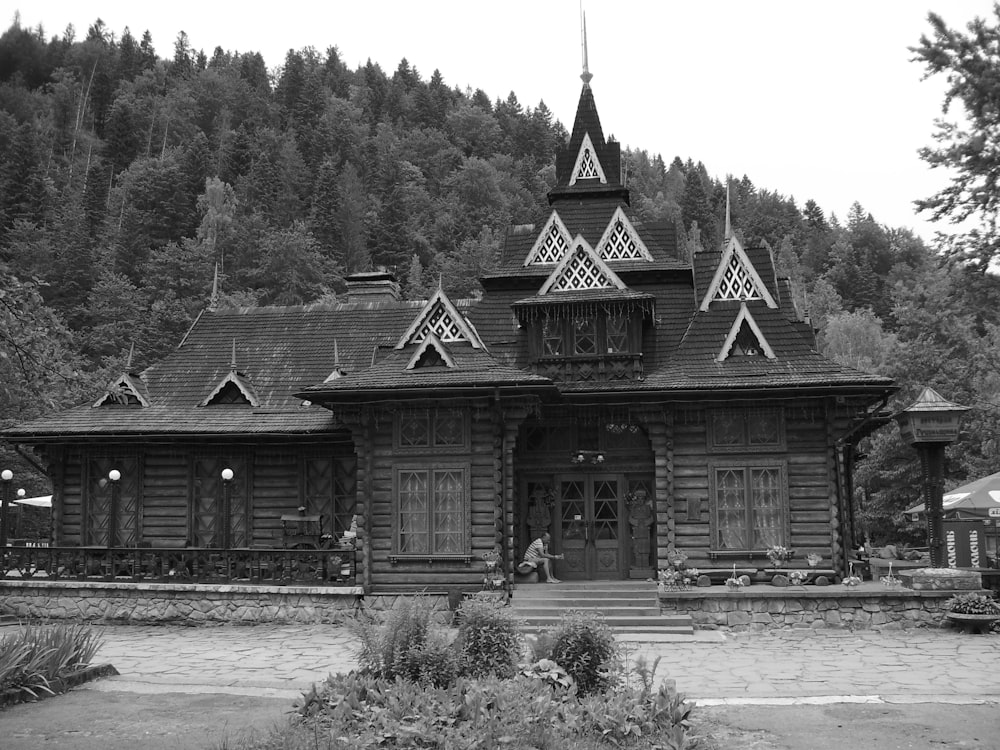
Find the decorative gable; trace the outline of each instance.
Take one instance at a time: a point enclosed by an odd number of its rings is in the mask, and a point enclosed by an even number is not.
[[[733,235],[729,239],[719,265],[700,307],[702,311],[707,310],[713,301],[740,301],[763,300],[769,308],[777,308],[777,304],[749,259],[738,239]]]
[[[556,211],[553,211],[525,260],[524,266],[536,264],[551,264],[558,263],[564,256],[571,243],[571,238],[569,232]]]
[[[199,406],[228,405],[236,404],[240,405],[259,406],[259,401],[253,387],[245,376],[235,370],[231,370]]]
[[[447,348],[435,334],[430,333],[417,348],[406,366],[406,370],[415,370],[430,367],[441,367],[454,368],[456,364]]]
[[[607,184],[607,179],[590,137],[589,133],[585,132],[569,182],[571,186],[581,180],[596,180],[603,184]]]
[[[738,314],[718,356],[717,361],[721,362],[733,356],[762,356],[772,360],[776,357],[745,303],[742,303]]]
[[[632,224],[621,207],[619,206],[596,247],[597,253],[601,258],[608,261],[627,260],[643,260],[652,262],[653,258]]]
[[[432,296],[410,326],[397,343],[395,349],[401,349],[408,344],[423,343],[431,334],[441,342],[451,342],[464,341],[470,344],[476,349],[485,349],[484,344],[473,326],[457,309],[441,288]]]
[[[580,234],[574,241],[573,250],[565,256],[540,289],[539,294],[543,295],[551,292],[592,290],[597,289],[625,289],[626,285],[595,252]]]
[[[149,402],[144,394],[144,390],[129,373],[124,373],[109,385],[104,395],[93,404],[94,408],[112,405],[149,407]]]

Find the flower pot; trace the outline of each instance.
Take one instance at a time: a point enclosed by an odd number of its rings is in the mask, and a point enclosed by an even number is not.
[[[945,612],[946,618],[965,632],[974,633],[979,633],[988,632],[992,624],[1000,619],[1000,614],[969,614],[953,612]]]

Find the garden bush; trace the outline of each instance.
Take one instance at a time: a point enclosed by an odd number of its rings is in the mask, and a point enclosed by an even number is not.
[[[604,691],[613,684],[612,674],[618,649],[613,633],[600,618],[592,614],[576,611],[564,615],[560,622],[538,643],[545,643],[547,653],[539,654],[536,645],[536,656],[553,660],[575,680],[579,693],[583,696]]]
[[[456,641],[459,649],[463,673],[474,677],[489,676],[508,678],[515,674],[521,656],[522,638],[519,621],[511,614],[509,608],[499,605],[495,601],[472,598],[464,601],[457,611],[458,633]]]

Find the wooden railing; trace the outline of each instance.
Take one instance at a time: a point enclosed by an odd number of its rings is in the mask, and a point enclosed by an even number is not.
[[[43,547],[18,545],[7,547],[0,555],[0,578],[25,580],[124,581],[195,583],[243,583],[276,585],[351,586],[356,584],[356,549],[352,546],[317,549],[256,548],[227,550],[207,548],[131,547]]]
[[[603,382],[627,380],[641,381],[643,377],[643,359],[640,353],[613,353],[600,355],[580,355],[539,358],[534,364],[535,373],[559,382],[576,381],[586,381]]]

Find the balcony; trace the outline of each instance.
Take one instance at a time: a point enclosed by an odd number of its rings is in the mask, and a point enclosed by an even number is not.
[[[557,382],[598,382],[639,381],[643,380],[643,355],[639,353],[613,353],[615,354],[558,356],[541,357],[533,365],[534,373]]]

